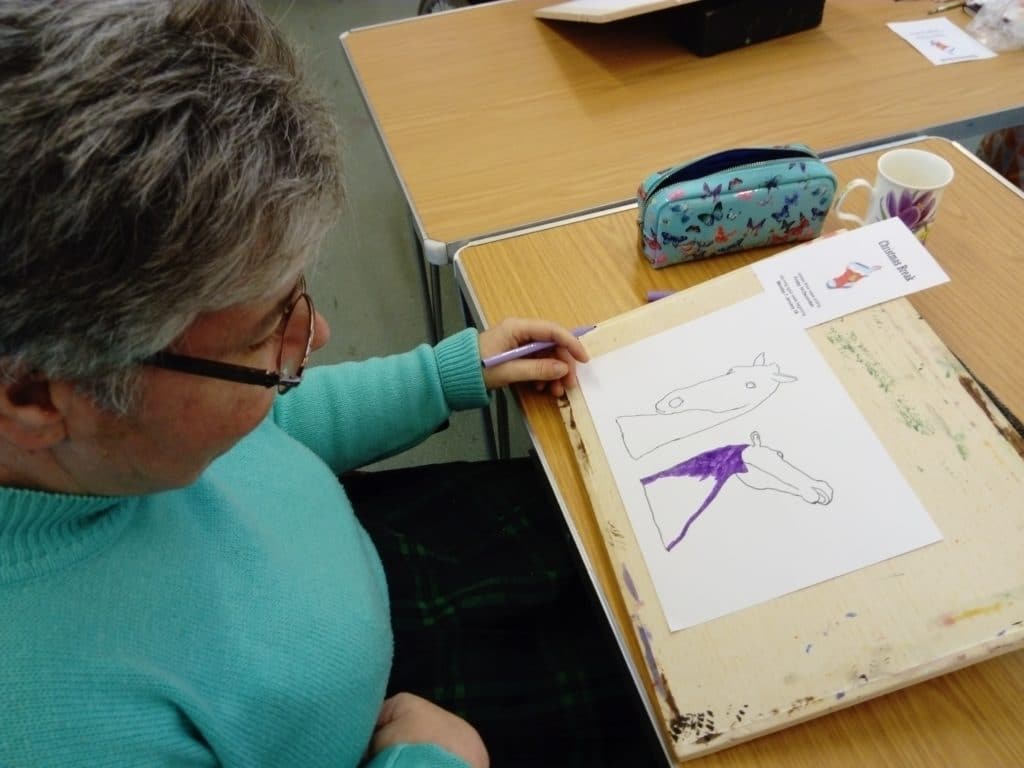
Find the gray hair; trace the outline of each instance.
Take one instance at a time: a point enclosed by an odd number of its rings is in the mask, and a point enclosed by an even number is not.
[[[175,340],[199,314],[262,297],[308,261],[334,216],[341,197],[334,129],[323,103],[302,80],[293,52],[264,14],[247,0],[0,0],[0,381],[33,374],[76,383],[105,407],[124,411],[130,404],[139,361]]]

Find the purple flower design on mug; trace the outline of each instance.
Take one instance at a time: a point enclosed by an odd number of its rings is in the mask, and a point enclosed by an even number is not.
[[[930,222],[934,215],[936,206],[936,197],[934,191],[913,191],[904,189],[899,191],[889,191],[880,202],[883,218],[899,217],[911,231],[916,231]]]

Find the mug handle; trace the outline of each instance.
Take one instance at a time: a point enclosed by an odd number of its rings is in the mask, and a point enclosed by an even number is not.
[[[841,211],[841,206],[847,196],[853,189],[861,187],[872,189],[872,185],[866,180],[861,178],[857,178],[848,183],[842,192],[837,198],[834,204],[833,208],[836,214],[837,218],[843,221],[856,223],[861,226],[865,225],[866,221],[862,218],[853,214]]]

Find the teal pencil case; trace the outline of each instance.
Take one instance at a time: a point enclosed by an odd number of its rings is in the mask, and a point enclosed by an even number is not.
[[[641,249],[652,266],[658,268],[736,251],[811,239],[819,235],[837,188],[836,177],[816,154],[805,145],[791,144],[786,146],[737,148],[711,154],[653,173],[642,182],[638,191],[638,223]]]

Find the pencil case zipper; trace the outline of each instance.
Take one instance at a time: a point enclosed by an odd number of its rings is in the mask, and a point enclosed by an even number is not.
[[[781,160],[800,158],[817,161],[821,159],[813,152],[796,149],[766,149],[753,148],[740,151],[745,154],[760,155],[759,159],[737,164],[735,157],[741,152],[730,150],[711,154],[694,161],[681,168],[669,169],[664,176],[652,184],[648,190],[642,190],[643,204],[639,210],[639,219],[642,220],[648,201],[661,189],[672,184],[699,179],[728,170],[741,170],[761,167]]]

